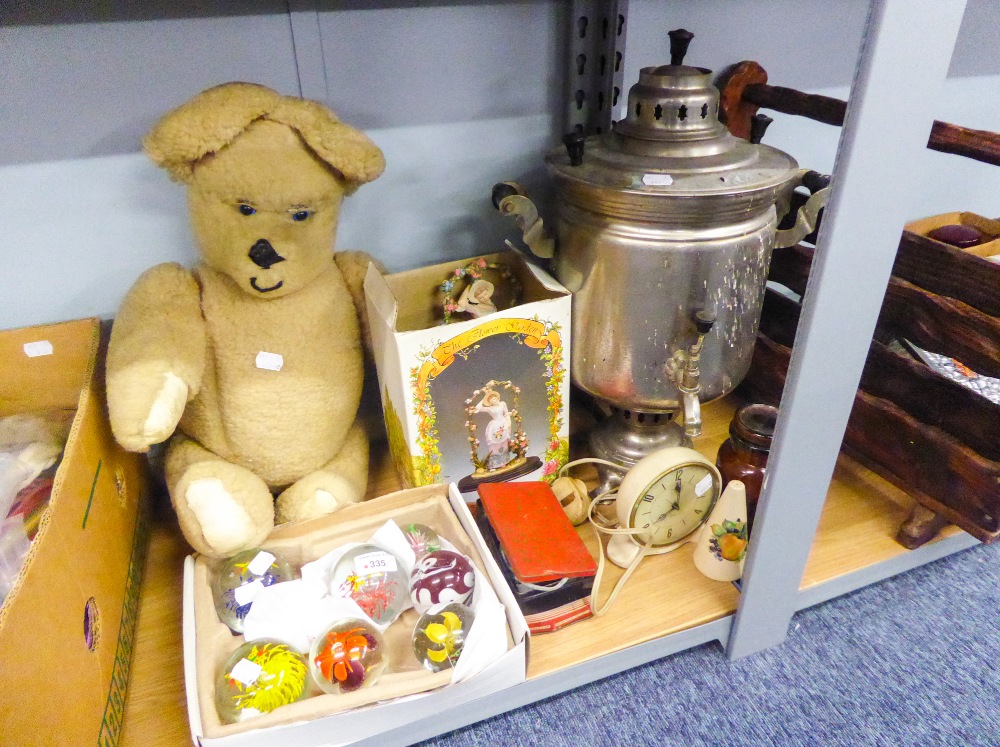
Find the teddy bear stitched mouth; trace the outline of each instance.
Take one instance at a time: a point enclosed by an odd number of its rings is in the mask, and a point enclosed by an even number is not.
[[[269,269],[274,265],[286,261],[273,247],[267,239],[262,238],[257,240],[250,250],[248,254],[249,259],[256,265],[265,270]],[[250,280],[250,284],[253,289],[259,292],[264,293],[276,290],[283,286],[283,281],[278,281],[278,283],[269,287],[262,287],[257,284],[257,278],[253,276]]]
[[[283,281],[278,281],[275,285],[268,287],[262,287],[257,284],[257,278],[253,276],[250,280],[250,284],[253,289],[259,292],[264,293],[279,289],[283,286]]]

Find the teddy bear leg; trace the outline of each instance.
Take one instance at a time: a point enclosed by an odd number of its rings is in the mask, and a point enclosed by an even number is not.
[[[248,470],[224,460],[192,440],[178,436],[172,440],[167,452],[165,463],[167,485],[183,534],[195,550],[209,557],[228,557],[242,550],[257,546],[265,540],[274,525],[274,499],[263,480]]]
[[[322,468],[301,478],[282,492],[276,502],[276,524],[317,517],[331,513],[348,504],[362,501],[367,488],[368,462],[368,440],[363,428],[358,422],[351,427],[339,454]]]

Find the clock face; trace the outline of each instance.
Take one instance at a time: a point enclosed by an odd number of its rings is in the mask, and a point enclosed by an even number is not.
[[[653,546],[671,545],[680,541],[699,528],[707,519],[717,497],[719,485],[711,468],[705,464],[690,463],[681,465],[661,473],[650,481],[637,497],[631,513],[631,526],[640,533],[637,540],[645,542],[652,534]]]

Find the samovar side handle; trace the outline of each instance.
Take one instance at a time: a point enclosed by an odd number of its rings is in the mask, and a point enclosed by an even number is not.
[[[492,192],[492,202],[501,214],[514,218],[517,225],[522,231],[523,240],[533,254],[544,259],[553,259],[555,248],[555,241],[541,219],[537,209],[521,185],[515,182],[501,182],[494,186]]]
[[[811,192],[810,196],[797,212],[795,225],[790,228],[776,231],[773,248],[786,248],[797,244],[815,230],[820,211],[825,205],[829,197],[831,177],[809,170],[800,170],[792,182],[783,199],[777,205],[779,222],[789,208],[789,197],[797,187],[803,186]]]

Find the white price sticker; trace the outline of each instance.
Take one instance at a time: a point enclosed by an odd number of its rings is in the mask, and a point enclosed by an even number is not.
[[[244,658],[239,661],[232,669],[229,676],[243,684],[244,686],[249,687],[255,684],[263,670],[262,666]]]
[[[392,554],[382,551],[359,554],[354,561],[355,572],[360,575],[376,573],[387,573],[397,571],[397,563],[395,558]]]
[[[54,351],[52,343],[47,340],[41,340],[23,344],[23,350],[26,356],[31,358],[43,356],[52,355]]]
[[[673,180],[671,176],[666,174],[647,173],[643,175],[642,181],[645,186],[668,186],[672,184]]]
[[[697,497],[700,497],[706,493],[713,485],[713,477],[711,473],[704,476],[695,486],[695,493]]]
[[[237,587],[233,591],[235,600],[240,607],[253,602],[264,587],[263,582],[259,579],[247,584]]]
[[[275,556],[267,551],[260,551],[247,566],[248,570],[253,574],[259,576],[263,575],[275,561]]]
[[[283,365],[283,355],[264,351],[260,351],[256,357],[256,368],[275,371],[280,371]]]

